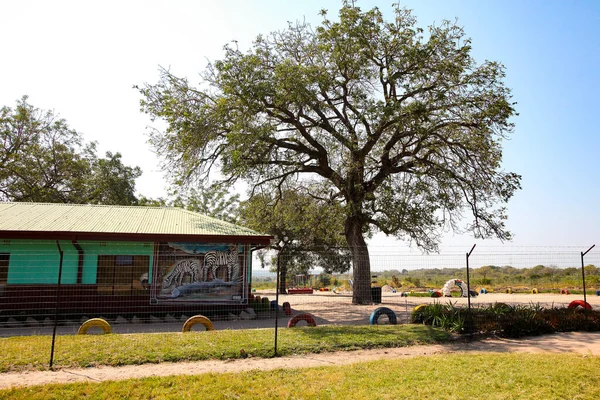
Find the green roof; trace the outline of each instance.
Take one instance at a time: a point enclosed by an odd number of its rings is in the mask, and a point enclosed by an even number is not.
[[[36,233],[36,237],[43,236],[50,237],[59,233],[63,236],[76,235],[79,239],[83,236],[117,236],[127,241],[127,236],[167,239],[171,236],[175,236],[180,240],[186,236],[190,236],[195,240],[205,238],[214,239],[221,237],[229,239],[247,239],[245,241],[259,244],[268,243],[270,236],[260,234],[252,230],[197,213],[174,207],[111,206],[101,205],[30,203],[22,203],[0,202],[0,232],[4,238],[17,231],[21,237]]]

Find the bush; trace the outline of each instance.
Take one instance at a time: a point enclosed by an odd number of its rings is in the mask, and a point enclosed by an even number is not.
[[[538,305],[518,305],[512,306],[502,303],[498,303],[483,307],[472,307],[470,314],[466,308],[458,307],[451,303],[445,304],[436,303],[420,307],[412,313],[412,323],[421,323],[457,333],[465,333],[496,334],[500,336],[513,338],[531,335],[538,335],[556,332],[581,331],[600,331],[600,312],[593,310],[558,308],[546,309]]]

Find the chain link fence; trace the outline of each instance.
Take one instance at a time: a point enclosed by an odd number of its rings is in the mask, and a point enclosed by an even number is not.
[[[552,308],[567,307],[578,300],[596,310],[600,307],[600,250],[569,247],[537,248],[487,248],[455,249],[432,255],[413,254],[386,247],[369,249],[370,275],[370,298],[367,304],[354,304],[357,284],[352,266],[354,262],[348,252],[340,251],[339,259],[332,258],[332,251],[313,250],[304,254],[280,254],[242,244],[215,244],[40,241],[5,241],[0,245],[0,337],[32,335],[73,335],[85,331],[89,334],[109,331],[115,334],[215,329],[220,330],[270,328],[285,329],[292,326],[315,325],[356,325],[410,323],[413,310],[420,304],[450,304],[456,308],[476,309],[501,304]]]

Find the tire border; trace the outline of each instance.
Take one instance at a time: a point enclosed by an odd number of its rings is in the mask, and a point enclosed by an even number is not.
[[[196,315],[187,319],[182,328],[182,333],[189,332],[193,326],[197,324],[201,324],[204,325],[207,331],[212,330],[214,330],[214,328],[211,320],[208,318],[204,316],[200,315]]]
[[[589,303],[585,302],[582,300],[573,300],[568,306],[569,309],[573,309],[579,307],[581,307],[585,309],[590,310],[592,309],[592,307]]]
[[[372,312],[372,313],[369,320],[370,321],[370,325],[378,325],[378,320],[380,316],[384,314],[387,315],[391,325],[396,325],[397,323],[397,317],[396,315],[390,308],[386,307],[380,307],[376,309]]]
[[[292,328],[296,326],[296,324],[300,321],[306,321],[310,327],[311,326],[316,327],[317,325],[312,315],[308,313],[301,313],[289,319],[287,326],[288,328]]]
[[[109,323],[105,320],[101,318],[92,318],[84,322],[79,328],[77,334],[79,335],[83,335],[87,334],[88,330],[93,327],[100,327],[104,333],[104,334],[108,334],[112,333],[112,329]]]

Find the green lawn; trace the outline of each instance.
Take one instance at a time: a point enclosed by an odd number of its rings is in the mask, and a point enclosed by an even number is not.
[[[184,398],[225,399],[235,398],[252,399],[533,399],[600,399],[600,357],[576,355],[504,354],[452,354],[362,363],[351,365],[304,369],[244,372],[240,373],[136,379],[116,382],[54,385],[0,391],[0,399],[180,399]]]
[[[57,368],[88,367],[104,365],[112,366],[213,359],[234,359],[248,356],[259,357],[273,357],[274,329],[231,330],[178,333],[158,333],[146,334],[57,336],[54,363]],[[452,336],[446,332],[421,325],[376,325],[372,326],[327,326],[279,329],[278,350],[279,355],[299,354],[358,349],[400,347],[418,344],[427,344],[451,340]],[[2,352],[0,359],[0,372],[48,369],[51,338],[46,336],[0,338],[0,348]]]

